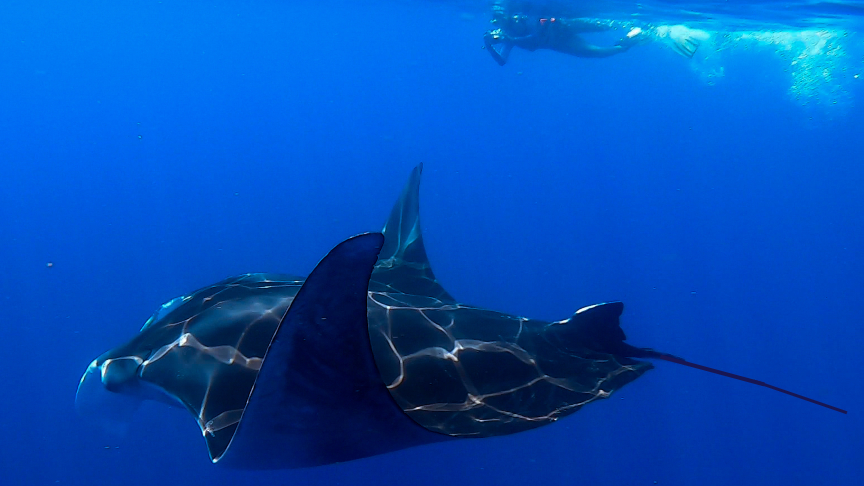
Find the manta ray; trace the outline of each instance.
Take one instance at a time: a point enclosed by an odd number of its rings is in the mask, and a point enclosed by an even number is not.
[[[130,341],[104,353],[89,364],[79,385],[75,403],[83,413],[97,406],[127,406],[146,398],[183,406],[196,418],[212,462],[238,468],[270,469],[311,467],[353,460],[436,442],[507,435],[547,425],[615,392],[653,367],[647,359],[662,359],[762,385],[843,412],[836,408],[754,380],[691,363],[666,353],[629,345],[619,323],[624,304],[615,301],[582,307],[569,318],[551,323],[462,304],[447,292],[434,275],[423,244],[419,214],[420,165],[414,169],[382,232],[358,235],[339,244],[324,257],[307,278],[278,274],[253,273],[235,276],[162,304]]]

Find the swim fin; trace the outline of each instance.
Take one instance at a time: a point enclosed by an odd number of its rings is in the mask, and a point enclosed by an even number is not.
[[[689,58],[693,57],[703,41],[707,40],[711,37],[707,32],[696,29],[691,29],[683,25],[675,25],[671,26],[663,25],[655,28],[655,35],[659,38],[663,39],[675,52],[684,57]]]

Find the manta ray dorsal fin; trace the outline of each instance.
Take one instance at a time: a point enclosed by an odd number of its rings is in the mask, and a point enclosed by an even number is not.
[[[612,354],[625,357],[647,358],[665,355],[648,348],[637,348],[625,342],[626,336],[620,325],[619,319],[624,309],[623,302],[606,302],[581,308],[570,318],[553,323],[549,327],[549,335],[554,339],[560,339],[569,346],[575,345],[598,352]]]
[[[413,170],[397,203],[393,208],[383,231],[385,241],[373,274],[370,291],[395,292],[434,297],[443,302],[456,302],[453,298],[438,282],[433,272],[424,247],[419,216],[419,188],[423,165],[419,164]]]

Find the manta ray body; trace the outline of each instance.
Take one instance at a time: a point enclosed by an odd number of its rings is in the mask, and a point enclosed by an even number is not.
[[[562,321],[546,322],[474,307],[456,301],[436,280],[425,252],[419,222],[419,188],[422,166],[415,167],[382,232],[357,235],[334,248],[306,278],[275,274],[247,274],[233,277],[177,298],[161,306],[130,341],[93,359],[81,380],[75,402],[83,412],[121,397],[160,400],[182,405],[196,418],[213,462],[241,468],[299,468],[343,462],[425,444],[467,437],[487,437],[510,434],[549,424],[611,394],[652,368],[652,364],[635,358],[656,358],[688,364],[675,356],[627,344],[619,320],[624,304],[612,302],[587,306]]]

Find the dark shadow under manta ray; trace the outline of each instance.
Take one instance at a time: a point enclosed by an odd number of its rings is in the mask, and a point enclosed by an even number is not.
[[[587,403],[606,397],[653,367],[634,358],[662,359],[762,385],[840,411],[846,411],[749,379],[687,362],[667,354],[627,344],[618,320],[624,305],[616,301],[581,308],[569,319],[550,323],[473,307],[457,302],[436,280],[427,258],[420,231],[418,199],[421,165],[414,170],[382,233],[370,233],[350,238],[333,249],[306,278],[269,274],[248,274],[230,278],[164,304],[133,339],[93,360],[82,378],[75,403],[85,412],[95,404],[124,396],[180,403],[196,417],[213,462],[248,468],[299,468],[341,462],[455,438],[506,435],[542,426],[575,412]]]

